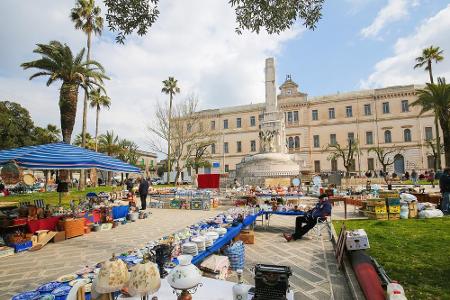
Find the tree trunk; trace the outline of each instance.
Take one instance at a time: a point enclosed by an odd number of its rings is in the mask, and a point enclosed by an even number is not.
[[[72,134],[76,116],[77,106],[78,91],[79,85],[77,84],[67,82],[63,82],[60,91],[60,98],[59,102],[61,122],[61,130],[64,143],[71,144],[71,136]]]
[[[435,167],[436,171],[439,169],[441,169],[441,156],[440,137],[438,119],[436,112],[435,111],[435,125],[436,137],[437,155],[435,161]],[[434,84],[434,81],[432,71],[432,61],[430,60],[428,60],[428,66],[430,81],[431,84]]]
[[[443,141],[444,147],[445,165],[446,167],[450,167],[450,120],[447,120],[443,118],[440,118],[440,124],[443,131]]]
[[[170,179],[171,163],[170,158],[171,160],[171,122],[172,104],[172,95],[170,92],[169,114],[169,118],[168,135],[168,157],[167,155],[168,163],[167,182],[167,184],[170,184]]]
[[[99,117],[100,107],[101,106],[97,105],[96,112],[96,121],[95,138],[95,151],[98,152],[98,135],[99,121]]]

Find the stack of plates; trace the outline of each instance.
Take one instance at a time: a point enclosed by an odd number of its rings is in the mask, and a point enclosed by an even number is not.
[[[198,247],[196,243],[189,242],[182,244],[182,254],[185,255],[189,255],[196,256],[198,253]]]
[[[207,236],[205,239],[205,247],[207,248],[212,246],[214,241],[211,237]]]
[[[218,239],[219,235],[218,233],[214,231],[211,231],[207,233],[206,236],[209,237],[214,241],[217,239]]]
[[[192,238],[191,241],[196,244],[197,244],[198,251],[200,252],[204,251],[206,247],[205,242],[205,238],[203,236],[199,236],[199,237]]]

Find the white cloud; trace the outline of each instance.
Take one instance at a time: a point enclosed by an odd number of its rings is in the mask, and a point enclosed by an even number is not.
[[[368,26],[362,29],[360,33],[364,38],[375,37],[379,35],[380,31],[384,29],[388,24],[396,22],[401,20],[407,17],[409,9],[412,7],[418,6],[420,0],[389,0],[386,6],[381,9],[372,23]]]
[[[234,12],[226,1],[213,1],[191,0],[187,1],[163,1],[159,20],[145,37],[129,37],[125,45],[114,44],[109,35],[94,39],[92,58],[99,60],[104,66],[112,80],[107,83],[107,89],[112,101],[111,109],[100,114],[100,131],[115,130],[119,135],[136,141],[145,149],[148,136],[145,126],[153,116],[156,100],[167,101],[167,96],[161,94],[161,81],[170,76],[177,77],[182,92],[178,99],[192,93],[198,94],[202,108],[212,108],[250,103],[264,100],[264,58],[278,54],[283,43],[298,36],[303,29],[297,28],[276,36],[248,34],[236,35],[235,30]],[[1,11],[0,26],[9,29],[0,31],[0,39],[5,47],[0,47],[0,97],[17,101],[28,109],[36,123],[42,126],[50,122],[59,125],[58,84],[47,88],[44,81],[37,80],[27,81],[31,71],[23,72],[18,65],[23,62],[38,58],[32,51],[36,42],[45,43],[53,39],[68,43],[76,51],[85,46],[85,38],[82,33],[75,31],[68,15],[73,2],[44,0],[38,2],[30,0],[26,1],[5,0],[0,2]],[[80,94],[77,119],[74,134],[81,132],[81,106],[82,98]],[[90,110],[88,130],[93,133],[95,118],[94,111]]]
[[[414,70],[415,58],[421,55],[422,49],[431,46],[438,46],[444,50],[444,56],[448,56],[450,52],[450,39],[448,39],[450,32],[450,4],[431,18],[427,19],[416,29],[415,33],[409,36],[398,39],[394,47],[394,55],[386,58],[382,60],[375,65],[375,71],[365,80],[361,81],[361,88],[368,88],[415,83],[422,84],[429,81],[427,72],[418,69]],[[433,65],[433,72],[435,77],[440,76],[446,77],[450,80],[450,57],[446,57],[442,62]]]

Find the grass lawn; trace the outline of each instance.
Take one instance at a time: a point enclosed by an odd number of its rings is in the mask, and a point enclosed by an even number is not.
[[[408,299],[450,299],[450,217],[434,219],[416,219],[392,221],[360,220],[349,220],[345,222],[347,229],[365,229],[368,235],[370,245],[369,254],[377,260],[385,269],[391,279],[399,281],[404,287]],[[335,228],[339,233],[342,221],[333,221]]]
[[[35,199],[41,199],[45,200],[45,203],[48,204],[57,205],[59,200],[59,196],[57,192],[34,192],[34,193],[15,195],[14,196],[0,197],[0,201],[16,202],[23,201],[28,201],[32,204]],[[79,191],[76,189],[71,189],[70,193],[65,193],[62,199],[62,205],[68,206],[71,200],[77,200],[85,197],[86,193],[90,192],[94,192],[98,193],[103,191],[104,192],[108,192],[112,191],[113,187],[111,186],[102,186],[100,187],[86,188],[85,191]]]

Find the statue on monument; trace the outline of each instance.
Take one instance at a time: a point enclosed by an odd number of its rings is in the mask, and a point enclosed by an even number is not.
[[[261,153],[266,153],[270,152],[271,153],[276,152],[276,150],[274,146],[274,141],[277,136],[278,136],[279,132],[278,130],[268,130],[264,131],[260,131],[259,134],[261,149]]]

